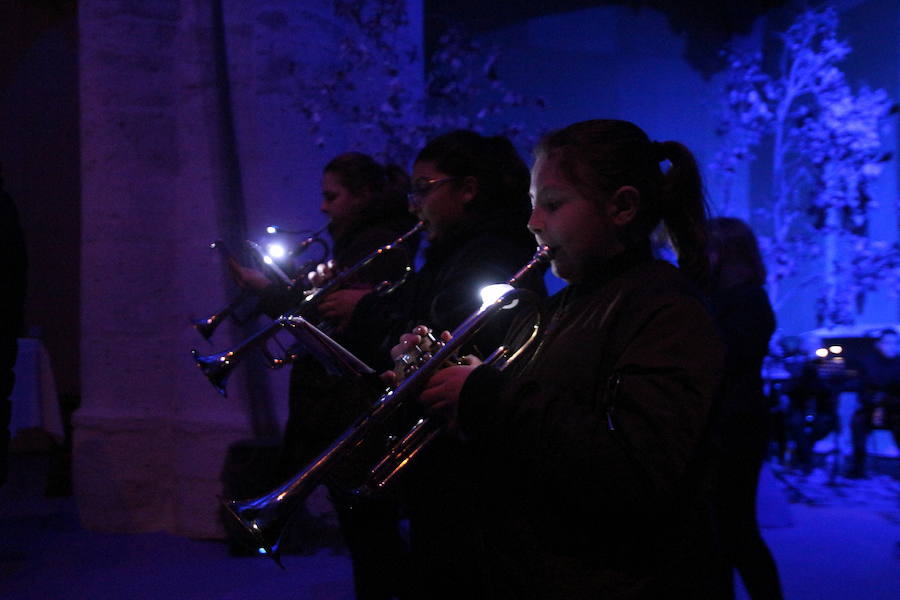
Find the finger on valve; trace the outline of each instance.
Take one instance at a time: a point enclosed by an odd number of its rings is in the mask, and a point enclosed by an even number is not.
[[[310,283],[315,287],[320,287],[331,278],[333,270],[333,261],[329,261],[326,263],[321,263],[312,271],[308,273],[307,277]]]
[[[400,342],[391,349],[391,356],[394,361],[394,372],[398,380],[403,379],[431,357],[434,344],[437,340],[433,336],[430,329],[422,324],[414,328],[412,333],[404,334],[400,337]]]
[[[379,380],[386,385],[391,388],[396,387],[398,377],[396,372],[393,370],[389,370],[383,372],[379,374]]]

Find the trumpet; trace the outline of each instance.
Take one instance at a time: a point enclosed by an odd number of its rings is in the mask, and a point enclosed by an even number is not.
[[[324,231],[324,227],[303,240],[292,250],[284,254],[282,258],[282,263],[288,263],[295,257],[300,255],[314,245],[321,245],[323,252],[320,260],[307,261],[302,267],[291,271],[295,274],[293,278],[281,268],[276,260],[258,243],[248,240],[245,245],[252,250],[255,257],[263,267],[263,271],[273,278],[290,287],[297,285],[297,275],[305,275],[309,269],[309,265],[318,262],[322,262],[329,252],[328,244],[319,235]],[[255,310],[243,318],[238,317],[237,310],[248,301],[252,294],[243,289],[238,295],[217,311],[205,317],[191,320],[191,324],[206,340],[210,340],[216,329],[229,317],[242,324],[258,314]],[[234,257],[222,240],[216,240],[210,244],[210,248],[220,251],[225,259],[230,259]],[[277,233],[283,231],[273,225],[266,229],[271,233]]]
[[[387,391],[328,448],[295,476],[267,494],[249,500],[222,500],[230,515],[239,522],[260,553],[273,558],[281,567],[279,548],[284,530],[299,506],[318,485],[329,482],[354,495],[378,494],[417,457],[440,433],[444,425],[426,417],[416,418],[406,435],[399,438],[388,434],[400,409],[416,398],[427,381],[436,371],[455,359],[459,350],[491,319],[501,310],[512,307],[522,301],[537,304],[537,294],[515,286],[524,276],[549,260],[549,249],[544,246],[539,248],[531,260],[507,281],[508,289],[493,300],[484,304],[453,331],[450,339],[415,369],[393,389]],[[502,346],[496,349],[485,362],[503,369],[520,356],[537,338],[541,319],[537,312],[529,337],[515,350]]]
[[[203,356],[195,349],[191,350],[192,356],[200,369],[221,395],[226,396],[226,383],[233,369],[251,349],[260,348],[270,368],[277,369],[282,367],[293,359],[289,356],[277,356],[268,349],[267,344],[280,332],[285,330],[295,335],[300,332],[296,327],[297,323],[294,317],[307,317],[323,298],[347,284],[360,271],[381,255],[396,249],[424,229],[425,223],[420,221],[411,229],[390,243],[379,248],[349,268],[341,272],[319,287],[302,292],[302,298],[297,308],[281,316],[237,345],[220,353]],[[412,270],[411,265],[407,265],[401,278],[394,282],[383,282],[376,288],[376,292],[382,295],[389,294],[405,282]]]

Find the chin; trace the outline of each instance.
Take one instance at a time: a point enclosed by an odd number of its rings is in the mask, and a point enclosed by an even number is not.
[[[554,275],[567,283],[571,283],[571,273],[567,270],[565,265],[561,265],[554,260],[551,264],[551,270]]]

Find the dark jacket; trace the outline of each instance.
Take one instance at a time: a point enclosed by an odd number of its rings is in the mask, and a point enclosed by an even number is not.
[[[763,393],[761,372],[763,360],[768,353],[768,346],[776,325],[775,316],[765,290],[759,286],[751,284],[742,284],[714,294],[712,298],[716,321],[726,346],[725,379],[721,408],[718,418],[719,442],[725,451],[746,458],[748,453],[752,453],[761,461],[767,448],[769,405]]]
[[[4,191],[2,179],[0,179],[0,249],[0,263],[6,282],[5,292],[0,297],[0,486],[6,481],[8,465],[8,447],[11,435],[9,428],[12,412],[10,397],[14,386],[15,378],[14,368],[18,350],[17,339],[21,332],[24,317],[27,263],[25,241],[16,206],[11,197]]]
[[[706,597],[694,586],[710,579],[703,573],[710,546],[706,444],[709,415],[721,378],[723,349],[705,305],[673,265],[650,259],[649,251],[620,254],[586,283],[570,286],[548,300],[546,313],[550,320],[542,341],[530,360],[513,373],[499,373],[488,367],[477,368],[464,386],[460,401],[460,422],[479,458],[480,521],[485,531],[485,558],[492,576],[486,598],[536,599]]]

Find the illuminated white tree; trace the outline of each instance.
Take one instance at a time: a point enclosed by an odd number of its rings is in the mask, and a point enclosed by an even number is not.
[[[423,77],[416,77],[420,52],[419,47],[401,34],[409,24],[405,0],[334,0],[334,13],[342,28],[333,61],[298,81],[297,107],[307,118],[320,147],[327,142],[327,119],[331,118],[356,127],[351,146],[386,161],[408,164],[429,138],[438,133],[459,128],[506,135],[524,147],[536,139],[536,132],[521,123],[502,122],[504,113],[509,107],[543,109],[543,99],[527,97],[509,88],[498,74],[497,65],[501,53],[495,48],[485,48],[458,28],[450,27],[439,38]]]
[[[811,284],[817,287],[817,319],[820,326],[853,323],[867,293],[880,283],[896,294],[900,277],[900,244],[868,239],[869,214],[875,203],[868,193],[869,183],[879,175],[890,156],[882,148],[879,129],[896,109],[884,91],[863,87],[854,91],[837,65],[851,52],[849,45],[837,37],[838,17],[832,7],[803,12],[780,38],[783,47],[777,76],[764,71],[761,56],[730,52],[725,88],[727,108],[719,131],[725,142],[711,168],[722,179],[727,203],[734,176],[742,163],[755,160],[754,152],[764,141],[771,144],[771,185],[769,197],[759,198],[758,213],[772,224],[760,240],[768,260],[770,293],[777,308],[798,290]],[[817,264],[816,273],[786,289],[786,284],[798,275],[798,264]]]

